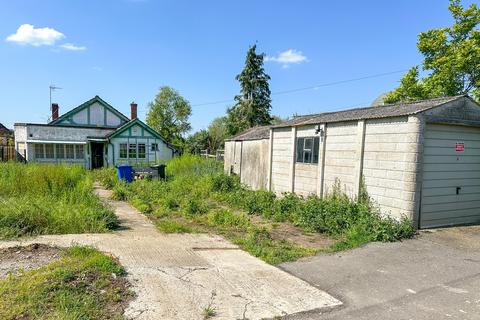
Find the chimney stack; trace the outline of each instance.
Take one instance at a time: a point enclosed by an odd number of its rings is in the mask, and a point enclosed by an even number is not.
[[[134,102],[132,102],[131,105],[131,120],[136,119],[137,119],[137,104]]]
[[[52,115],[51,117],[52,121],[56,120],[59,116],[59,105],[56,103],[52,103],[51,107]]]

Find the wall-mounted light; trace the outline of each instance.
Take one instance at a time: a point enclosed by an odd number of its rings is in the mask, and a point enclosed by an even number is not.
[[[324,137],[324,130],[321,125],[316,125],[315,128],[315,134],[319,134],[321,136],[319,137]]]

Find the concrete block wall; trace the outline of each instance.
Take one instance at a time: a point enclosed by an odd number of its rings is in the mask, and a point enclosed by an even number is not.
[[[314,125],[295,128],[274,128],[272,134],[271,190],[278,194],[285,192],[295,192],[301,195],[315,194],[322,196],[331,192],[336,181],[338,181],[343,191],[353,198],[358,196],[361,183],[364,182],[368,193],[383,213],[397,218],[407,216],[415,221],[418,208],[418,193],[421,173],[423,128],[425,122],[420,116],[403,117],[331,123],[324,124],[325,138],[320,141],[320,154],[323,148],[324,154],[319,156],[319,164],[304,164],[295,162],[293,137],[317,136]]]
[[[292,192],[292,164],[295,147],[292,141],[292,127],[287,127],[285,128],[277,128],[273,130],[272,139],[273,137],[271,164],[271,190],[279,194],[283,192]]]
[[[420,137],[418,123],[414,117],[399,117],[366,121],[365,138],[362,173],[367,191],[371,197],[380,207],[383,213],[399,218],[404,214],[412,218],[415,206],[416,182],[420,157],[418,145]]]
[[[315,125],[279,128],[272,128],[269,140],[256,140],[258,143],[248,142],[250,146],[246,147],[245,142],[227,143],[225,149],[225,169],[229,168],[236,154],[241,153],[241,165],[236,163],[235,172],[241,174],[242,182],[255,189],[266,188],[279,195],[285,192],[294,192],[306,196],[312,194],[323,196],[331,192],[336,180],[347,194],[353,198],[358,196],[361,183],[364,182],[368,193],[379,207],[382,213],[398,218],[406,216],[416,221],[417,217],[419,198],[418,192],[421,181],[421,167],[423,159],[423,136],[425,121],[422,116],[403,117],[320,124],[325,136],[320,139],[319,164],[310,164],[296,163],[295,158],[296,137],[308,137],[319,136]]]
[[[357,156],[357,143],[358,125],[357,121],[352,121],[348,122],[330,123],[326,127],[325,154],[324,177],[324,186],[323,190],[324,194],[331,193],[335,184],[339,180],[341,188],[344,192],[351,196],[356,196],[355,187]]]

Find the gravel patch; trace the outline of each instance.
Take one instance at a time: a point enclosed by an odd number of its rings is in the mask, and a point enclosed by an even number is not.
[[[23,271],[39,268],[59,259],[60,257],[60,249],[55,247],[50,246],[43,244],[34,243],[27,246],[18,246],[0,249],[0,280],[8,276],[8,274],[18,274],[20,271],[25,270]]]

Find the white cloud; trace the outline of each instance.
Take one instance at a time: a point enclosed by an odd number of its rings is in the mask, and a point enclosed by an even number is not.
[[[5,41],[13,42],[24,45],[40,46],[45,45],[50,46],[54,45],[56,41],[65,38],[64,34],[52,28],[44,27],[46,28],[36,28],[30,24],[22,24],[15,33],[7,37]]]
[[[285,68],[292,64],[298,64],[306,62],[308,62],[307,58],[302,52],[295,49],[290,49],[280,53],[276,56],[267,56],[264,61],[271,61],[276,62],[280,64]]]
[[[75,51],[82,51],[86,50],[86,47],[84,46],[77,46],[71,43],[66,43],[61,45],[60,46],[60,47],[66,50]]]

